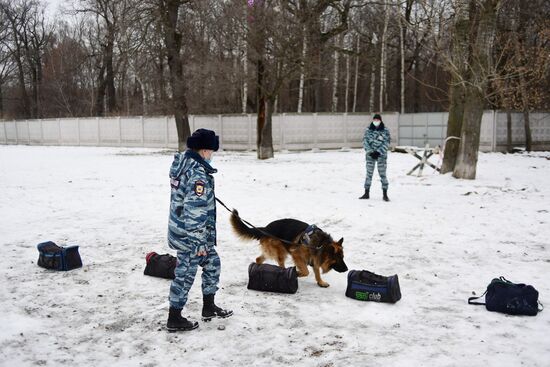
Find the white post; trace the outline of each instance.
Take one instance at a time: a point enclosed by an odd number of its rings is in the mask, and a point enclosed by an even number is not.
[[[248,150],[252,151],[252,118],[251,114],[248,114]]]
[[[190,129],[191,131],[191,133],[195,131],[195,115],[190,116],[192,117],[191,122],[192,120],[192,125]]]
[[[283,126],[285,113],[281,113],[277,116],[279,116],[279,140],[280,150],[281,152],[284,148],[284,131]]]
[[[27,137],[28,145],[32,144],[31,143],[30,134],[30,127],[29,122],[30,121],[26,120],[27,128]]]
[[[347,111],[345,114],[344,112],[343,118],[344,130],[343,128],[344,134],[344,144],[347,148],[347,134],[348,136],[347,130],[348,120],[348,116]]]
[[[425,139],[424,144],[427,146],[429,146],[429,116],[427,112],[425,116],[426,116],[425,133]]]
[[[16,133],[16,143],[18,146],[19,142],[19,134],[17,125],[17,121],[15,119],[14,121]]]
[[[122,144],[122,134],[121,119],[119,115],[117,119],[118,123],[118,130],[119,134],[118,139],[118,145],[121,146]]]
[[[169,146],[169,116],[166,116],[165,121],[165,147],[168,148]]]
[[[223,150],[223,117],[220,113],[218,116],[219,131],[218,136],[219,134],[219,138],[220,150]]]
[[[313,146],[315,148],[317,148],[318,137],[317,136],[317,113],[314,113],[313,116],[313,139],[314,137]]]
[[[81,145],[80,141],[81,137],[80,138],[81,133],[80,120],[77,116],[77,145],[79,146]]]
[[[143,148],[145,145],[145,134],[144,119],[142,115],[140,118],[141,136],[141,144]]]
[[[62,146],[62,138],[61,127],[61,123],[60,118],[57,118],[58,128],[58,145]]]
[[[41,136],[41,144],[44,145],[45,145],[44,141],[44,137],[43,124],[44,123],[43,120],[40,120],[40,124]]]
[[[141,145],[144,146],[145,146],[145,121],[143,120],[143,116],[140,116],[139,119],[139,126],[141,129]]]
[[[96,117],[97,131],[97,146],[101,146],[101,142],[100,135],[101,131],[100,130],[100,122],[99,117]]]
[[[497,150],[497,114],[495,110],[493,110],[493,137],[492,147],[491,147],[493,152],[496,152]]]
[[[8,143],[7,130],[6,126],[6,122],[2,122],[4,131],[4,139],[6,146]]]
[[[397,113],[397,117],[396,121],[397,125],[395,137],[393,138],[395,143],[394,142],[394,146],[400,145],[399,142],[399,135],[400,117],[401,113]],[[391,145],[391,140],[390,142],[390,147]]]

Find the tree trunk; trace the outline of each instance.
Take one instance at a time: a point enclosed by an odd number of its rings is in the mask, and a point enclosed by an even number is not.
[[[113,114],[116,110],[116,93],[114,81],[115,77],[114,75],[113,58],[114,42],[113,35],[109,35],[109,39],[105,48],[104,60],[105,72],[105,83],[107,99],[107,112]]]
[[[94,114],[97,116],[103,116],[104,114],[105,87],[106,86],[105,81],[105,68],[102,64],[97,77],[97,92],[95,97],[94,110]]]
[[[275,107],[276,98],[268,98],[264,104],[267,108],[264,107],[264,118],[265,122],[259,135],[261,140],[258,146],[258,159],[268,159],[274,157],[273,143],[272,134],[272,117]]]
[[[4,117],[3,104],[3,85],[0,81],[0,119],[1,121]]]
[[[159,91],[157,98],[160,96],[160,101],[158,100],[156,101],[164,104],[168,99],[167,92],[165,76],[164,69],[165,69],[164,62],[164,57],[161,55],[159,55],[159,64],[157,70],[158,73]],[[165,109],[163,106],[163,111],[165,111]]]
[[[369,106],[369,112],[371,113],[375,111],[374,107],[375,95],[375,81],[376,83],[375,76],[376,78],[375,70],[375,66],[374,61],[371,65],[370,89]]]
[[[507,152],[510,153],[513,151],[512,142],[512,117],[511,112],[509,108],[508,107],[506,111],[507,123]]]
[[[475,179],[478,156],[481,122],[484,104],[488,83],[488,77],[491,73],[491,53],[486,51],[491,49],[496,25],[496,10],[499,0],[487,0],[482,3],[471,1],[469,5],[469,23],[468,62],[469,69],[465,76],[465,97],[464,116],[459,150],[456,165],[453,172],[454,178]]]
[[[322,112],[323,106],[323,80],[320,75],[320,73],[316,73],[314,77],[313,84],[313,107],[312,112]],[[322,52],[320,48],[319,48],[316,54],[316,58],[314,59],[316,63],[318,69],[319,69],[322,61]]]
[[[398,6],[398,14],[399,20],[398,20],[400,35],[400,113],[405,113],[405,60],[404,41],[406,34],[405,35],[406,30],[403,26],[403,19],[401,15],[401,10]]]
[[[386,2],[384,5],[384,25],[383,32],[381,36],[381,54],[380,67],[380,79],[379,102],[379,112],[383,112],[384,108],[384,98],[386,79],[386,42],[389,17],[388,3]]]
[[[32,93],[31,104],[31,118],[38,118],[38,79],[36,67],[37,66],[30,62],[29,61],[29,65],[31,77],[31,89]]]
[[[468,70],[466,66],[468,65],[469,45],[469,37],[470,23],[468,17],[468,11],[469,7],[467,0],[463,0],[457,4],[456,17],[452,36],[451,57],[454,65],[451,67],[452,71],[452,77],[450,87],[450,102],[447,129],[447,138],[445,142],[444,152],[444,156],[441,169],[441,174],[454,171],[461,142],[460,137],[462,133],[464,115],[465,99],[464,81],[468,76]],[[415,69],[414,96],[414,112],[417,112],[417,96],[418,84],[416,77],[416,65],[414,65]]]
[[[265,71],[262,54],[257,62],[257,104],[258,108],[257,117],[257,155],[258,159],[266,159],[273,158],[272,133],[271,120],[267,121],[266,102],[269,102],[268,111],[271,115],[274,107],[274,99],[270,99],[266,101],[264,86]]]
[[[19,56],[18,57],[16,53],[16,62],[18,70],[18,79],[22,98],[23,102],[23,118],[27,118],[31,117],[31,113],[30,102],[29,98],[25,84],[25,74],[23,65],[22,61]]]
[[[37,63],[37,97],[36,101],[37,105],[37,117],[42,119],[43,115],[42,99],[43,97],[42,93],[43,87],[43,65],[42,57],[38,56]],[[38,49],[37,52],[39,52]]]
[[[180,2],[177,0],[163,1],[162,14],[164,30],[164,38],[170,74],[170,81],[172,89],[172,106],[175,119],[178,137],[178,149],[180,152],[186,150],[186,142],[191,133],[190,130],[188,116],[188,109],[186,101],[186,94],[182,62],[179,54],[181,49],[182,35],[178,33],[177,28]]]
[[[440,173],[445,174],[454,170],[459,147],[460,143],[460,139],[457,139],[461,136],[464,111],[464,91],[462,85],[454,79],[451,86],[450,103],[447,127],[447,139],[444,148],[444,155]]]
[[[339,53],[336,49],[334,52],[334,68],[333,75],[332,98],[332,104],[331,109],[332,113],[337,112],[338,104],[338,92],[339,70]],[[334,48],[336,48],[340,46],[338,40],[338,38],[335,38],[334,42],[336,47]]]
[[[524,75],[519,75],[520,83],[520,89],[521,99],[523,110],[524,121],[525,139],[525,143],[526,151],[532,151],[532,138],[530,126],[529,113],[529,101],[527,88],[527,84]]]
[[[172,103],[178,137],[178,149],[180,152],[186,150],[186,142],[191,133],[190,130],[188,116],[188,108],[186,102],[186,97],[185,86],[183,78],[183,69],[179,55],[180,54],[168,50],[168,61],[170,72],[170,80],[173,92],[172,99]]]
[[[357,98],[358,87],[359,69],[359,61],[360,43],[360,39],[358,35],[357,40],[357,54],[355,58],[355,65],[354,88],[353,105],[352,112],[356,112]]]
[[[307,36],[305,26],[304,31],[302,49],[302,57],[300,71],[299,87],[299,91],[297,111],[298,113],[302,113],[303,107],[304,86],[305,76],[305,66],[307,54]]]
[[[247,114],[248,89],[248,45],[246,41],[246,39],[243,43],[244,50],[243,61],[243,79],[242,98],[242,102],[241,109],[243,114]]]
[[[462,127],[461,139],[456,164],[453,173],[453,177],[467,179],[475,179],[479,147],[481,122],[483,113],[484,99],[483,92],[474,86],[468,86],[466,89],[466,95],[464,107],[464,115]]]
[[[349,93],[350,73],[350,58],[349,54],[346,54],[346,74],[345,93],[344,97],[345,99],[345,107],[344,111],[345,113],[349,112]]]

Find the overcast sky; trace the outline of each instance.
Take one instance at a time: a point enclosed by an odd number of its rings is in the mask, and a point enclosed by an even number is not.
[[[60,5],[68,5],[66,4],[76,3],[76,1],[70,0],[41,0],[41,2],[45,4],[46,8],[46,13],[48,17],[52,17],[56,14],[58,10]]]

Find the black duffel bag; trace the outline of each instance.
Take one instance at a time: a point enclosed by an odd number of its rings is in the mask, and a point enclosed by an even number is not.
[[[155,252],[151,252],[146,255],[146,266],[144,271],[144,275],[146,275],[168,279],[175,279],[175,269],[177,261],[177,258],[169,254],[160,255]]]
[[[298,286],[297,274],[296,267],[284,268],[269,264],[263,264],[251,263],[248,268],[249,276],[249,280],[247,288],[253,290],[293,294],[297,292]]]
[[[66,247],[59,246],[51,241],[47,241],[36,245],[39,252],[39,257],[37,263],[38,266],[48,269],[62,271],[67,271],[82,267],[82,263],[79,251],[79,246],[75,245]]]
[[[364,270],[360,271],[356,270],[350,270],[348,273],[348,282],[346,292],[346,296],[357,300],[394,303],[401,299],[401,295],[399,283],[397,275],[387,276],[383,276]]]
[[[540,311],[542,311],[542,304],[538,301],[539,293],[533,286],[524,284],[517,284],[510,281],[502,276],[498,278],[494,278],[488,286],[484,294],[478,297],[470,297],[467,303],[475,305],[485,305],[487,310],[497,312],[513,315],[522,315],[535,316]],[[485,296],[485,303],[472,301]]]

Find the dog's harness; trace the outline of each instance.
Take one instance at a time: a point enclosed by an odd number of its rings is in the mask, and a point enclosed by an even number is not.
[[[311,238],[314,233],[322,230],[314,224],[309,225],[300,237],[298,243],[293,242],[279,238],[273,235],[258,228],[249,222],[240,217],[241,216],[236,215],[242,222],[248,225],[261,233],[266,236],[277,240],[289,245],[293,245],[294,246],[299,245],[308,247],[310,249],[317,251],[321,250],[323,245],[322,243],[318,246],[312,246],[311,242]],[[224,204],[220,199],[216,197],[216,201],[220,203],[226,210],[233,214],[235,213]]]
[[[316,232],[323,231],[314,224],[310,224],[306,229],[300,238],[299,243],[311,249],[318,250],[322,249],[322,244],[321,244],[317,246],[313,246],[311,243],[311,239],[312,235]]]

